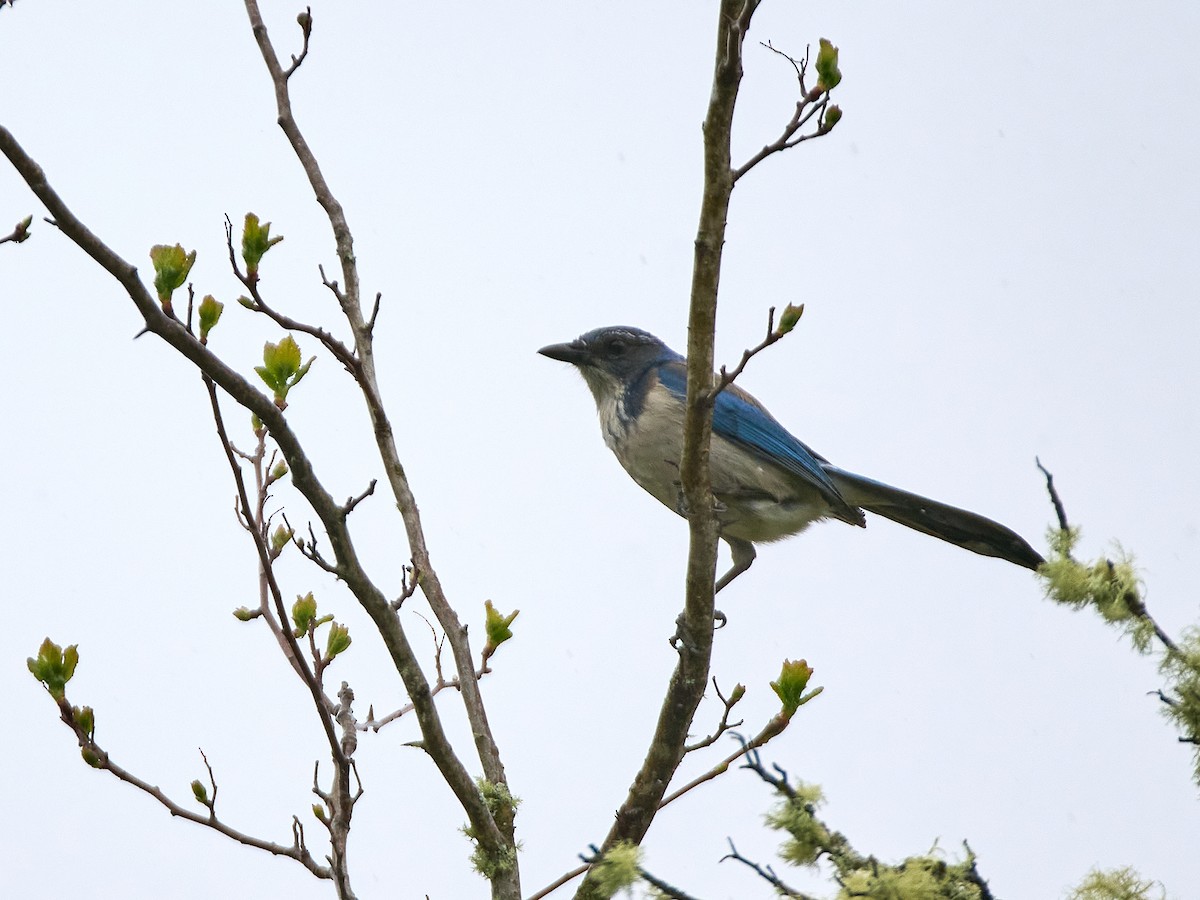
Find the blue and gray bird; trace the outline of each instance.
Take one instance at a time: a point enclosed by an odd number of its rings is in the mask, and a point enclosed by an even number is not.
[[[754,563],[756,543],[775,541],[800,532],[814,522],[830,518],[865,527],[864,509],[982,555],[997,557],[1033,570],[1044,560],[1025,540],[1008,528],[983,516],[913,494],[835,467],[786,430],[756,399],[733,384],[716,396],[709,463],[721,537],[732,551],[732,567],[715,583],[718,592]],[[595,329],[570,342],[542,347],[539,354],[577,366],[594,397],[605,442],[635,481],[666,506],[685,516],[680,480],[686,377],[686,360],[653,335],[636,328],[619,326]]]

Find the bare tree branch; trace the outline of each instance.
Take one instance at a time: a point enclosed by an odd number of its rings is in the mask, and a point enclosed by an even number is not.
[[[742,74],[743,42],[759,0],[722,0],[719,11],[716,55],[712,91],[704,126],[704,186],[695,246],[689,322],[687,392],[681,472],[684,501],[689,513],[690,545],[686,581],[686,601],[677,644],[679,659],[667,690],[647,755],[602,845],[602,854],[620,842],[640,844],[651,824],[670,781],[683,757],[688,731],[707,684],[714,628],[714,593],[718,532],[707,457],[711,436],[713,351],[719,278],[726,222],[734,179],[730,164],[730,139],[733,115]],[[600,898],[600,890],[590,872],[576,893],[577,898]]]
[[[303,839],[303,831],[294,826],[292,846],[279,844],[248,835],[220,821],[213,810],[215,803],[215,780],[213,781],[214,793],[207,804],[208,814],[202,815],[175,802],[156,786],[149,784],[114,762],[108,753],[96,743],[93,737],[85,731],[76,718],[71,704],[64,698],[58,702],[61,719],[75,732],[87,762],[95,768],[107,771],[120,780],[151,796],[173,815],[218,832],[241,844],[263,850],[275,855],[290,858],[300,863],[319,879],[333,879],[332,869],[321,865],[311,856]],[[210,780],[213,773],[209,767]]]
[[[279,124],[289,141],[332,228],[341,269],[343,288],[323,277],[339,301],[354,337],[357,366],[355,376],[365,400],[386,475],[404,523],[414,566],[421,574],[420,586],[449,641],[459,675],[461,693],[486,781],[503,786],[508,783],[474,674],[473,656],[466,630],[446,596],[429,556],[420,514],[398,454],[391,424],[385,410],[376,374],[371,325],[363,316],[360,300],[360,286],[351,232],[342,208],[330,189],[315,158],[294,119],[288,89],[288,73],[283,70],[270,40],[256,0],[244,0],[253,32],[274,85]],[[468,804],[465,794],[468,789],[479,795],[473,781],[462,782],[461,763],[443,763],[435,758],[467,809],[476,837],[488,853],[516,853],[512,810],[502,805],[491,813],[482,801]],[[519,896],[519,879],[515,866],[500,875],[504,895]],[[420,698],[409,692],[418,707],[428,699],[428,686],[421,677]],[[301,26],[306,33],[311,29],[311,15]]]
[[[744,857],[738,852],[732,839],[727,839],[730,847],[730,853],[726,854],[721,860],[732,859],[742,863],[750,868],[772,886],[777,895],[795,900],[817,900],[810,895],[802,893],[786,885],[776,874],[772,866],[768,865],[764,867]]]
[[[713,688],[723,705],[722,715],[716,729],[711,734],[695,743],[684,746],[685,753],[690,753],[708,747],[721,737],[727,731],[742,724],[742,720],[733,723],[729,723],[729,717],[733,707],[743,698],[745,689],[741,684],[736,685],[734,690],[729,699],[722,693],[714,675],[712,680]]]
[[[775,325],[775,307],[770,307],[768,313],[767,334],[757,346],[744,351],[738,365],[729,372],[723,364],[720,368],[718,377],[712,393],[714,397],[735,381],[742,373],[751,359],[762,351],[783,339],[792,329],[803,313],[804,304],[797,306],[790,305],[785,309],[782,323],[777,329]]]

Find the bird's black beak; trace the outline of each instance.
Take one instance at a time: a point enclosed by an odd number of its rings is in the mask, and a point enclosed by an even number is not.
[[[537,351],[540,355],[553,359],[570,363],[577,366],[585,363],[589,357],[586,346],[582,340],[577,339],[569,343],[554,344],[543,347]]]

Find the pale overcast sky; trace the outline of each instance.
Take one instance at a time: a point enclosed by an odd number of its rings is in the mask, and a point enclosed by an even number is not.
[[[1033,458],[1051,467],[1089,556],[1123,545],[1141,564],[1151,609],[1175,635],[1198,619],[1193,567],[1200,552],[1199,412],[1200,153],[1199,6],[1181,3],[766,3],[751,36],[796,54],[825,36],[841,47],[843,121],[831,136],[769,161],[738,185],[731,212],[716,348],[725,362],[762,337],[768,306],[805,302],[800,328],[753,363],[740,381],[798,436],[839,465],[1000,519],[1040,546],[1053,515]],[[479,637],[484,599],[522,612],[483,689],[520,808],[525,892],[549,883],[603,836],[641,758],[674,657],[666,644],[681,602],[687,526],[631,483],[602,444],[588,392],[573,371],[534,352],[601,324],[641,325],[682,349],[700,185],[700,127],[710,86],[715,3],[315,3],[312,54],[292,83],[297,114],[351,220],[366,292],[382,291],[381,376],[442,580]],[[47,892],[143,898],[332,897],[307,871],[171,818],[151,800],[88,767],[24,662],[45,636],[80,646],[82,661],[68,696],[97,709],[97,737],[119,762],[184,801],[205,749],[218,777],[221,815],[244,830],[284,842],[292,813],[310,820],[312,764],[323,748],[305,693],[261,627],[236,623],[229,611],[257,603],[253,549],[233,521],[231,484],[196,373],[155,338],[132,339],[140,320],[119,287],[41,219],[44,211],[7,165],[0,166],[0,231],[32,212],[33,239],[0,247],[3,580],[6,814],[0,818],[10,896]],[[744,681],[746,730],[757,729],[777,706],[768,685],[783,658],[807,657],[826,691],[764,755],[827,792],[826,818],[861,850],[891,860],[968,840],[997,897],[1056,898],[1094,866],[1132,865],[1182,899],[1200,893],[1200,817],[1189,752],[1159,715],[1157,671],[1093,616],[1051,606],[1032,574],[873,519],[865,532],[832,522],[772,548],[720,600],[731,621],[718,635],[712,670],[725,687]],[[247,373],[279,330],[239,308],[223,245],[223,218],[253,210],[287,238],[266,261],[264,291],[296,318],[337,322],[315,266],[335,262],[327,227],[276,124],[271,89],[240,4],[22,2],[0,12],[0,121],[15,133],[78,215],[146,274],[151,244],[180,242],[199,251],[193,282],[228,304],[214,347]],[[349,850],[359,897],[483,897],[487,884],[468,872],[460,813],[404,721],[360,743],[364,787]],[[645,845],[648,869],[706,899],[769,897],[768,886],[721,857],[731,836],[745,854],[770,863],[779,840],[760,826],[772,797],[750,774],[732,772],[663,813]],[[322,355],[287,411],[334,495],[352,496],[380,472],[359,400],[336,365]],[[284,567],[288,595],[309,591],[350,627],[355,643],[333,672],[380,712],[405,701],[364,615],[327,579],[296,560]],[[791,112],[796,83],[782,59],[750,46],[736,130],[737,159],[775,138]],[[380,495],[353,514],[362,553],[392,591],[407,553],[397,518]],[[298,49],[297,4],[263,4],[281,55]],[[796,886],[832,894],[823,880],[779,866]],[[440,706],[469,757],[455,697]],[[682,770],[690,777],[733,748],[724,744]],[[286,485],[277,502],[304,521],[302,504]],[[245,415],[230,409],[236,440],[250,444]],[[718,713],[706,703],[695,728],[707,733]],[[405,612],[415,642],[427,627]]]

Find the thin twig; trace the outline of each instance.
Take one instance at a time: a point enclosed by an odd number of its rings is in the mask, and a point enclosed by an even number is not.
[[[657,890],[661,896],[673,900],[699,900],[696,897],[658,878],[643,868],[639,867],[638,872],[641,878]]]
[[[714,732],[694,744],[686,745],[684,749],[684,753],[689,753],[708,747],[721,737],[725,732],[742,724],[743,719],[733,723],[729,723],[729,716],[733,707],[744,697],[744,686],[740,684],[736,685],[731,698],[726,698],[720,689],[715,676],[713,676],[712,683],[715,691],[723,706],[722,716]]]
[[[1059,528],[1064,531],[1069,530],[1069,525],[1064,506],[1053,482],[1053,476],[1043,465],[1038,457],[1035,457],[1035,462],[1038,468],[1043,474],[1045,478],[1047,490],[1056,513],[1059,524]]]
[[[249,293],[250,309],[265,315],[286,330],[308,334],[314,337],[349,371],[353,374],[357,365],[353,352],[343,343],[323,328],[302,322],[277,311],[266,302],[259,289],[259,279],[243,272],[238,262],[233,239],[233,227],[231,219],[226,215],[225,225],[227,248],[230,264],[235,275]]]
[[[768,311],[767,333],[763,340],[758,345],[743,352],[740,362],[731,372],[727,372],[726,367],[722,365],[719,371],[719,377],[712,393],[714,397],[735,381],[742,373],[750,360],[759,353],[782,339],[788,332],[777,330],[775,326],[775,307],[771,306]]]
[[[822,91],[817,88],[809,90],[804,85],[808,62],[808,51],[803,60],[798,60],[771,45],[768,41],[760,45],[788,60],[796,72],[800,87],[800,98],[796,103],[794,113],[776,140],[764,146],[745,163],[732,171],[732,179],[734,183],[768,157],[829,133],[832,127],[823,117],[830,100],[829,90]],[[822,116],[815,131],[803,134],[796,134],[816,116]]]
[[[337,577],[341,577],[341,569],[339,565],[327,561],[318,549],[318,543],[312,523],[308,523],[309,540],[299,537],[292,527],[286,515],[282,514],[283,520],[292,536],[292,542],[303,556],[315,564],[324,571]]]
[[[342,507],[343,516],[348,516],[351,511],[365,499],[373,494],[377,483],[377,479],[372,479],[366,489],[358,495],[350,497]]]
[[[732,731],[732,735],[739,743],[739,749],[708,770],[663,798],[657,807],[661,809],[697,787],[725,773],[731,764],[739,758],[753,753],[783,731],[791,721],[780,714],[776,714],[760,732],[748,741],[741,735]]]
[[[734,860],[747,866],[772,886],[777,894],[795,900],[816,900],[812,896],[798,891],[785,884],[775,872],[772,866],[762,866],[741,855],[737,850],[732,838],[727,838],[730,848],[730,852],[721,858],[722,862],[728,859]]]
[[[289,79],[302,64],[309,53],[309,43],[312,31],[312,24],[311,7],[306,7],[305,11],[297,16],[297,21],[302,31],[303,39],[302,51],[299,56],[291,55],[292,64],[283,72],[285,80]]]
[[[198,748],[208,774],[211,791],[206,798],[202,801],[207,807],[210,813],[210,818],[215,818],[215,804],[217,797],[218,789],[212,767],[207,758],[202,748]]]
[[[292,846],[275,843],[248,835],[220,821],[209,806],[208,815],[202,815],[173,801],[157,787],[139,778],[113,761],[109,753],[97,744],[92,736],[86,733],[76,719],[70,703],[64,697],[58,704],[61,718],[75,733],[81,747],[87,753],[89,762],[93,767],[107,771],[120,780],[149,795],[175,816],[214,830],[239,843],[278,855],[296,860],[318,878],[330,879],[334,877],[331,869],[318,863],[309,853],[302,841],[294,839]]]
[[[417,613],[430,629],[433,638],[435,653],[434,660],[436,679],[430,691],[430,696],[435,697],[447,688],[460,689],[460,677],[448,679],[444,677],[442,662],[442,653],[445,642],[445,633],[439,636],[432,623]],[[413,711],[413,704],[409,703],[378,719],[374,715],[373,707],[370,708],[366,721],[358,725],[359,730],[377,732],[385,726]],[[482,667],[474,673],[477,681],[493,671],[489,668]]]
[[[566,884],[584,874],[591,868],[591,863],[585,863],[565,873],[555,880],[543,888],[526,898],[526,900],[542,900]]]
[[[281,591],[275,578],[267,542],[259,529],[249,529],[259,558],[260,572],[265,577],[281,625],[280,630],[299,664],[298,671],[310,692],[334,759],[340,765],[348,765],[328,714],[331,703],[322,690],[317,675],[312,672],[304,662],[298,644],[287,625],[288,615]],[[203,379],[209,398],[220,441],[233,475],[244,516],[250,520],[253,516],[245,484],[241,471],[231,447],[218,400],[215,385],[206,373]]]
[[[401,572],[402,584],[401,594],[390,603],[393,609],[398,611],[406,600],[413,596],[419,587],[419,572],[415,565],[412,565],[403,567]]]
[[[373,335],[377,319],[381,306],[382,292],[377,292],[373,303],[372,310],[367,320],[365,327],[368,334]]]

